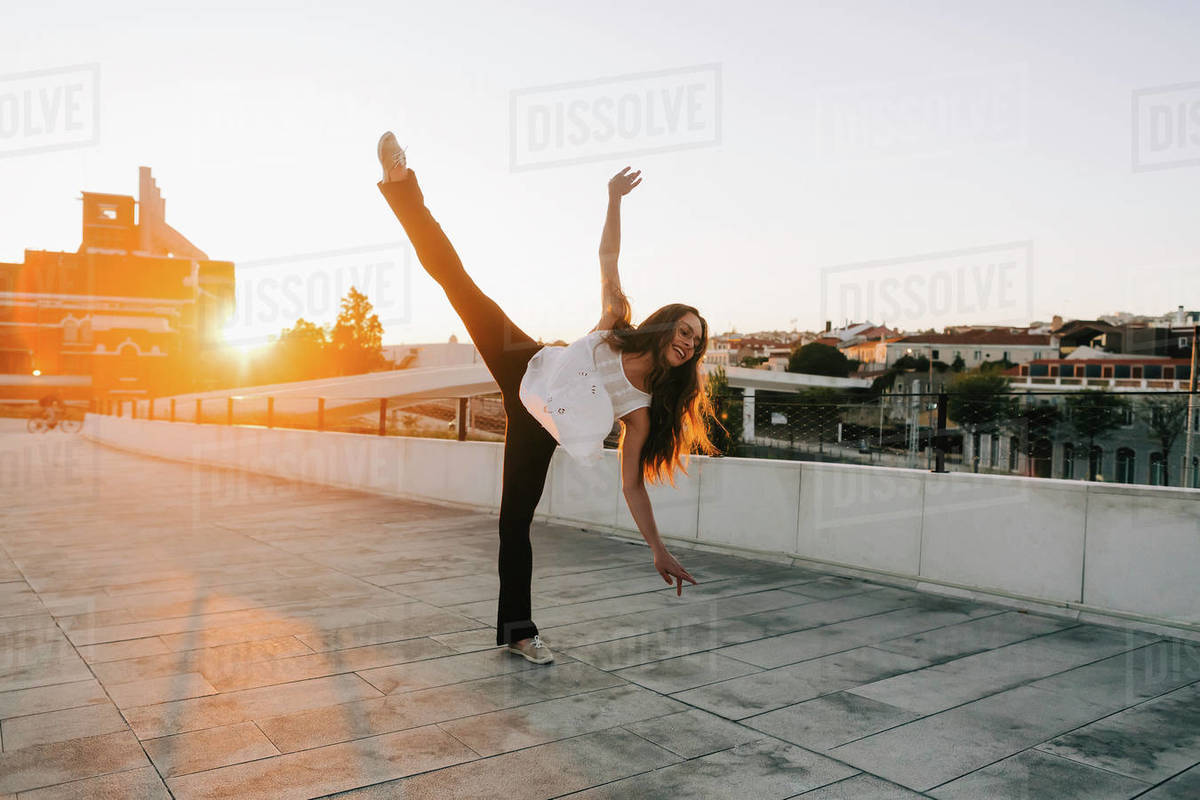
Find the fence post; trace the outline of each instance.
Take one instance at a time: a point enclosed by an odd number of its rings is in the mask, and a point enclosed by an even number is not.
[[[467,414],[469,398],[458,398],[457,441],[465,441],[467,436]]]
[[[938,394],[937,405],[937,426],[934,440],[936,457],[933,472],[938,473],[944,473],[948,471],[945,469],[946,435],[948,396],[945,392]]]
[[[386,436],[387,432],[387,408],[388,402],[386,397],[380,398],[379,423],[378,434],[381,436]]]
[[[316,398],[318,402],[317,415],[317,431],[324,431],[325,424],[325,398],[321,397]]]
[[[202,399],[197,398],[195,402],[195,417],[194,421],[197,425],[201,423],[202,411]]]
[[[267,398],[266,427],[272,429],[274,420],[274,396]]]
[[[170,399],[169,414],[169,422],[176,422],[176,401],[175,397]]]

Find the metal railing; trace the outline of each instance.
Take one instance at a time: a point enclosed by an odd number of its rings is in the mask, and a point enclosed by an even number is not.
[[[100,401],[98,411],[103,414],[129,418],[200,424],[234,425],[394,436],[400,435],[458,439],[503,440],[506,419],[500,396],[402,398],[370,397],[229,394],[224,396],[151,398],[141,399],[111,398]]]

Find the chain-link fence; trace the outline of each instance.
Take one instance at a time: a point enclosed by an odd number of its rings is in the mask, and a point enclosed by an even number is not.
[[[758,391],[755,397],[744,397],[734,389],[718,400],[731,407],[738,400],[743,418],[740,442],[726,450],[726,455],[850,463],[984,473],[1200,488],[1200,398],[1178,391],[1116,392],[1085,390],[1071,392],[943,393],[887,393],[861,401],[838,400],[824,391],[789,396]]]

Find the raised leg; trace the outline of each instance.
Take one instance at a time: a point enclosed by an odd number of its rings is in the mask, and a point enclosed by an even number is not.
[[[479,288],[464,270],[461,260],[439,224],[426,207],[415,173],[410,170],[405,180],[380,183],[379,188],[404,228],[422,266],[439,284],[466,327],[471,338],[506,399],[516,399],[520,381],[528,361],[541,346],[510,320],[500,307]]]

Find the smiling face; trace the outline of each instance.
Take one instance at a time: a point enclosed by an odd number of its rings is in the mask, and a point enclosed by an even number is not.
[[[677,367],[689,361],[702,344],[703,329],[701,321],[695,313],[687,312],[675,322],[674,336],[667,343],[665,356],[668,363],[673,367]]]

